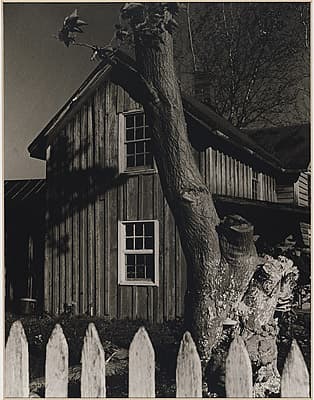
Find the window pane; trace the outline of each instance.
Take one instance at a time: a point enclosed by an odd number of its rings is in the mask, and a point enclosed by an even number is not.
[[[136,268],[136,278],[139,279],[144,279],[146,278],[145,273],[145,269],[144,265],[137,265]]]
[[[154,280],[154,256],[152,255],[146,255],[146,278],[153,280]]]
[[[135,157],[133,156],[127,156],[127,167],[134,167],[135,165]]]
[[[133,143],[127,143],[127,155],[133,155],[135,152],[135,144]]]
[[[126,236],[133,236],[133,226],[135,226],[131,223],[127,223],[129,224],[126,224]]]
[[[131,279],[133,278],[134,280],[135,276],[135,269],[134,265],[133,267],[128,266],[127,269],[127,278]]]
[[[143,223],[135,223],[135,235],[138,236],[143,236]]]
[[[134,125],[134,115],[127,115],[126,118],[126,128],[133,127]]]
[[[145,256],[143,255],[137,255],[136,258],[137,265],[138,264],[144,265],[144,260]]]
[[[136,153],[144,153],[144,142],[138,142],[140,143],[136,143]]]
[[[153,238],[145,238],[145,249],[153,249]]]
[[[143,126],[144,124],[144,114],[138,114],[135,116],[135,120],[136,126]]]
[[[136,128],[135,137],[138,141],[138,139],[143,139],[144,137],[144,128],[142,127],[140,128]]]
[[[153,167],[153,163],[152,154],[148,153],[146,153],[146,160],[145,165],[152,167]]]
[[[131,266],[135,266],[135,255],[126,255],[126,261],[127,265]]]
[[[143,239],[141,238],[136,238],[135,241],[135,249],[143,249]]]
[[[144,228],[145,236],[153,236],[154,232],[154,223],[150,222],[147,222],[144,224]]]
[[[127,238],[126,241],[126,249],[134,249],[133,239],[131,238]]]
[[[136,158],[136,166],[141,166],[145,165],[144,162],[144,155],[137,155]]]
[[[146,141],[145,144],[145,152],[150,153],[151,151],[151,141],[149,140],[150,141]]]
[[[150,129],[147,125],[147,127],[145,127],[145,138],[151,138],[151,134]]]
[[[127,129],[126,132],[126,139],[127,141],[134,140],[134,130],[132,127],[131,129]]]

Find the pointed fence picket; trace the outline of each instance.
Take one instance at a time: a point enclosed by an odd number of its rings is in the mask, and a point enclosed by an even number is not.
[[[15,321],[11,327],[5,350],[5,397],[29,397],[29,367],[28,344],[26,336],[21,321]]]
[[[68,345],[62,329],[60,325],[57,323],[54,329],[47,344],[46,351],[45,380],[46,385],[45,392],[45,397],[60,397],[62,398],[67,397],[68,391]]]
[[[297,342],[293,339],[290,351],[286,359],[283,370],[281,378],[281,397],[310,397],[310,393],[309,374],[302,354]]]
[[[201,362],[194,342],[189,332],[186,332],[183,337],[181,342],[177,359],[176,376],[176,398],[180,397],[184,398],[189,397],[202,397],[202,377]]]
[[[12,324],[6,346],[5,353],[5,397],[29,397],[29,389],[28,344],[21,321],[17,321]],[[155,397],[155,353],[151,342],[146,330],[142,326],[135,335],[129,349],[129,397]],[[106,398],[105,371],[105,355],[95,326],[91,323],[87,328],[82,351],[81,396],[90,398],[99,397]],[[54,329],[48,342],[46,350],[46,397],[67,397],[68,377],[68,347],[61,326],[57,324]],[[186,331],[181,342],[177,360],[176,379],[177,390],[176,397],[202,397],[202,377],[200,360],[194,343],[190,333]],[[238,335],[231,344],[226,361],[226,397],[253,397],[252,369],[248,354],[242,339]],[[294,340],[284,366],[281,382],[281,397],[310,397],[309,375],[301,352],[297,344]]]
[[[94,323],[90,323],[87,329],[83,345],[81,361],[82,365],[81,378],[81,397],[97,398],[102,397],[106,397],[105,374],[105,354]]]
[[[135,335],[131,343],[129,351],[129,397],[155,397],[155,353],[149,337],[144,327],[141,327]]]
[[[227,397],[253,397],[253,377],[251,364],[249,356],[244,343],[241,337],[237,336],[232,342],[230,346],[226,362],[225,388]]]

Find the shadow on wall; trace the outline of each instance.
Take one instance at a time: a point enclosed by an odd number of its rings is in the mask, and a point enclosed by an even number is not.
[[[70,141],[66,136],[60,135],[54,148],[55,149],[50,155],[50,164],[47,174],[47,207],[49,215],[47,222],[47,234],[48,246],[52,249],[58,249],[59,254],[68,253],[71,236],[67,233],[61,233],[60,229],[57,237],[53,232],[53,227],[60,225],[73,216],[88,208],[88,206],[93,204],[107,192],[124,184],[127,180],[127,176],[120,174],[117,167],[109,166],[105,166],[103,162],[103,154],[97,158],[95,146],[86,139],[81,141],[78,149],[73,150],[74,143]]]

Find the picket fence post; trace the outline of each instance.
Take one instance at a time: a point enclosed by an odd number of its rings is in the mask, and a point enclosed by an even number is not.
[[[5,397],[29,397],[29,362],[28,343],[21,321],[15,321],[12,325],[9,334],[5,350]]]
[[[301,351],[295,339],[292,342],[290,350],[285,362],[281,378],[281,397],[304,397],[310,397],[310,388],[309,375],[308,370],[306,365]]]
[[[81,358],[82,367],[81,374],[81,397],[97,398],[102,397],[102,398],[106,397],[106,388],[105,365],[105,354],[96,328],[94,324],[90,322],[85,335]]]
[[[253,376],[251,362],[246,348],[242,338],[240,336],[236,336],[232,342],[230,346],[226,361],[225,381],[225,385],[226,397],[245,397],[253,397]]]
[[[140,327],[134,337],[129,348],[129,397],[155,397],[155,353],[149,337],[144,327]]]
[[[67,397],[68,391],[68,345],[61,326],[57,323],[52,332],[46,347],[45,381],[45,397]]]
[[[190,333],[186,331],[181,341],[181,342],[177,359],[176,376],[176,397],[202,397],[202,375],[201,362],[194,342]]]

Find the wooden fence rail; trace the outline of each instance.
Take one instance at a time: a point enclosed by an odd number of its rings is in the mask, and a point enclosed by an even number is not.
[[[19,320],[12,324],[6,346],[5,353],[5,397],[29,397],[29,385],[28,344],[23,327]],[[129,397],[155,397],[155,356],[154,349],[145,328],[141,327],[135,335],[129,348]],[[84,340],[81,358],[82,369],[81,374],[81,397],[96,398],[106,398],[105,367],[105,355],[96,329],[93,323],[89,323]],[[46,349],[45,397],[68,397],[68,346],[61,327],[58,323],[51,334]],[[176,397],[202,397],[202,376],[200,359],[194,342],[189,332],[185,332],[181,343],[177,359],[176,378]],[[248,353],[241,337],[236,337],[231,344],[226,361],[225,387],[227,397],[254,397],[253,389],[252,369]],[[296,342],[294,340],[284,366],[281,382],[281,397],[310,397],[309,374],[301,352]]]

